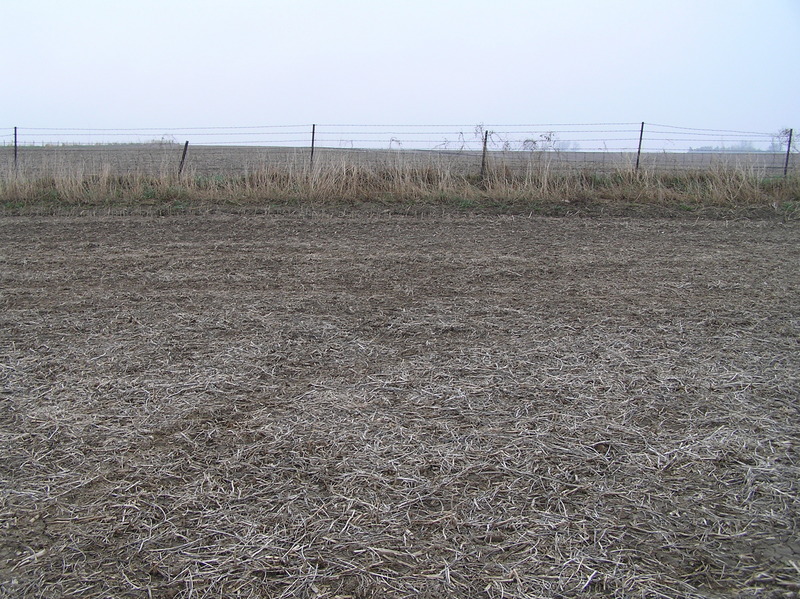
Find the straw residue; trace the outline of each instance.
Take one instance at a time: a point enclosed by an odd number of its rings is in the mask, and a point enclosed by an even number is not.
[[[800,575],[798,520],[799,377],[798,228],[791,223],[375,217],[208,217],[2,219],[2,310],[0,595],[11,597],[485,597],[798,597]]]

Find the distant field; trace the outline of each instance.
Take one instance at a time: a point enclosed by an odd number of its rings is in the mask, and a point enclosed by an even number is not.
[[[581,218],[201,215],[173,217],[2,217],[0,230],[0,598],[233,597],[244,599],[500,599],[537,597],[739,599],[797,598],[800,557],[800,222]]]
[[[104,172],[158,175],[177,172],[183,149],[183,144],[114,144],[90,146],[21,146],[18,155],[18,173],[27,176],[66,173],[96,174]],[[266,166],[290,165],[298,169],[306,166],[310,158],[310,148],[203,146],[189,146],[185,167],[188,171],[201,175],[236,174]],[[356,150],[316,148],[314,159],[319,164],[346,162],[358,165],[372,165],[437,166],[460,174],[480,172],[482,158],[480,151]],[[520,173],[530,168],[546,167],[555,171],[583,170],[601,172],[632,168],[636,162],[636,154],[627,152],[518,152],[490,151],[487,164],[491,168],[509,168]],[[767,175],[783,174],[785,155],[776,153],[660,153],[642,153],[639,168],[654,171],[679,171],[730,168],[750,170]],[[13,148],[5,146],[0,149],[0,164],[9,169],[13,167]],[[796,158],[792,164],[793,171],[798,169]]]

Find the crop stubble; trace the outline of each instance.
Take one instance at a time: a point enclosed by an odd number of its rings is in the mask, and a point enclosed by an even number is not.
[[[798,223],[483,217],[182,216],[176,217],[0,218],[2,301],[0,396],[0,597],[503,597],[580,596],[793,597],[800,588],[798,509],[800,307],[798,293]]]

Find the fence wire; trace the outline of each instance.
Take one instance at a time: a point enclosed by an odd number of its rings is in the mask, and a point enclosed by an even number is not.
[[[157,174],[174,171],[188,142],[187,171],[205,175],[241,173],[266,166],[291,165],[295,167],[310,163],[312,148],[315,162],[345,161],[360,164],[387,164],[432,165],[474,169],[487,158],[490,165],[518,169],[544,164],[553,169],[607,171],[635,166],[656,170],[696,170],[719,166],[754,169],[769,174],[784,172],[789,148],[789,170],[797,170],[797,142],[789,143],[790,131],[768,132],[708,129],[636,122],[608,123],[481,124],[475,125],[399,125],[315,124],[208,127],[124,128],[108,129],[21,127],[0,129],[0,164],[17,172],[36,174],[67,171],[87,174],[105,172],[137,172]]]

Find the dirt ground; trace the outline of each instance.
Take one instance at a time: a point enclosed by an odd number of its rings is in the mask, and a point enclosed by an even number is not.
[[[0,597],[520,598],[525,597],[800,597],[800,223],[566,218],[212,215],[0,218]]]

